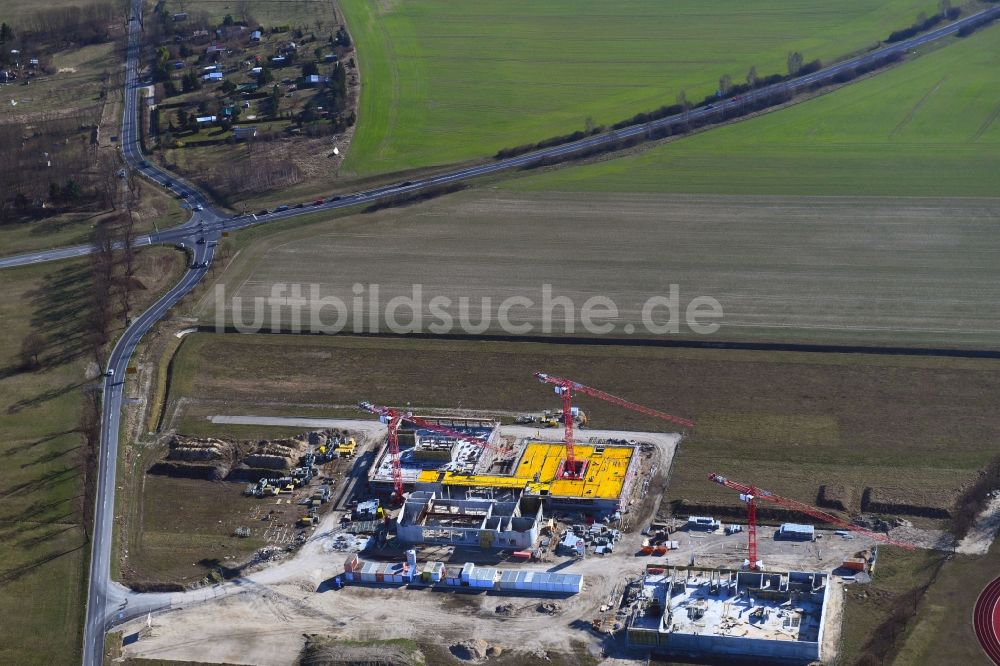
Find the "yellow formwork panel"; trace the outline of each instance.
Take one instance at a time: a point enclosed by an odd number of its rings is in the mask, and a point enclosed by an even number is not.
[[[556,475],[565,459],[565,444],[533,442],[527,445],[517,466],[511,475],[469,475],[431,470],[422,472],[418,478],[418,482],[431,483],[440,482],[447,485],[496,487],[501,488],[521,488],[527,486],[529,491],[536,494],[546,491],[552,496],[600,499],[613,499],[620,495],[634,450],[630,447],[605,447],[601,453],[595,453],[595,446],[583,445],[573,447],[577,461],[587,461],[586,474],[582,480],[557,479]]]

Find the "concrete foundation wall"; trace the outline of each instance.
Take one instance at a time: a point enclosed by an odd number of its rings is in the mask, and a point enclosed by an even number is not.
[[[661,635],[660,649],[673,654],[698,656],[719,655],[746,656],[808,663],[819,659],[819,644],[814,642],[796,641],[780,641],[740,637],[695,635],[691,634],[666,633]]]
[[[542,506],[536,505],[535,515],[522,515],[519,501],[502,501],[480,498],[455,499],[438,497],[436,493],[425,491],[414,491],[406,503],[397,520],[396,530],[397,538],[404,543],[419,543],[523,550],[533,548],[537,542],[542,514]],[[457,522],[462,516],[469,519],[464,525]],[[449,518],[456,519],[453,524],[449,522]]]

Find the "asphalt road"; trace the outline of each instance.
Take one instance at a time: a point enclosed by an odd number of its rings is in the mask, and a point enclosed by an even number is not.
[[[327,199],[320,205],[305,204],[302,208],[294,208],[261,216],[247,215],[227,219],[212,208],[210,201],[190,183],[145,160],[141,153],[137,137],[136,91],[142,86],[136,74],[140,32],[135,20],[128,51],[129,63],[127,80],[126,113],[121,139],[124,156],[141,174],[187,200],[192,208],[199,206],[204,208],[183,225],[136,238],[137,245],[182,243],[195,232],[200,221],[211,231],[233,231],[272,221],[291,218],[324,210],[334,210],[373,202],[389,196],[413,193],[427,188],[469,180],[481,176],[518,168],[546,158],[560,157],[649,133],[655,130],[722,116],[725,111],[783,90],[794,93],[889,54],[905,52],[955,33],[965,25],[989,16],[1000,16],[1000,7],[993,7],[932,31],[838,63],[808,75],[748,92],[737,99],[721,100],[713,106],[694,109],[683,116],[673,116],[596,135],[573,142],[453,171],[436,176],[393,184]],[[92,251],[92,246],[81,245],[0,258],[0,268],[26,265],[84,255]]]
[[[137,92],[142,86],[138,74],[142,29],[138,21],[130,20],[126,67],[126,88],[121,146],[125,159],[144,176],[186,199],[194,214],[185,224],[136,239],[136,245],[165,244],[184,245],[191,258],[191,265],[178,284],[132,322],[112,350],[105,377],[98,482],[82,663],[91,666],[102,664],[105,632],[115,624],[170,605],[171,594],[137,594],[110,580],[115,492],[123,385],[128,363],[140,339],[170,308],[199,283],[214,258],[215,244],[222,232],[320,211],[339,209],[524,166],[541,159],[564,156],[695,120],[710,118],[728,109],[782,89],[794,92],[890,53],[904,52],[957,32],[962,26],[987,16],[1000,16],[1000,7],[994,7],[920,36],[842,62],[801,78],[746,93],[741,100],[722,100],[711,108],[694,109],[683,118],[675,116],[588,137],[582,140],[429,177],[345,195],[324,202],[260,216],[243,216],[227,219],[213,208],[207,197],[188,182],[144,160],[138,140]],[[89,244],[0,258],[0,268],[33,264],[85,255],[93,251]],[[142,0],[132,0],[133,15],[139,14]]]
[[[111,351],[105,376],[98,478],[85,628],[83,664],[102,664],[105,632],[115,622],[127,619],[128,613],[142,612],[134,607],[128,610],[128,590],[110,580],[110,564],[112,549],[115,491],[123,389],[128,363],[139,341],[157,321],[201,280],[214,256],[215,242],[220,234],[216,227],[204,231],[201,226],[219,219],[205,198],[187,184],[151,166],[140,166],[146,176],[162,182],[172,181],[175,191],[186,193],[190,202],[204,206],[205,210],[195,215],[181,227],[171,230],[174,241],[184,243],[190,249],[191,266],[176,285],[132,322]],[[126,93],[121,144],[125,158],[132,164],[140,165],[144,162],[138,146],[136,99],[137,69],[141,35],[138,22],[131,21],[126,67]],[[90,248],[78,248],[61,251],[83,255]],[[152,240],[148,237],[139,239],[139,244],[150,244]],[[51,256],[60,250],[54,250],[43,254]]]

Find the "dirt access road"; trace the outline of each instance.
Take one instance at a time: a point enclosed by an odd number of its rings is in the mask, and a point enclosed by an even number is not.
[[[170,609],[153,616],[153,627],[125,649],[126,656],[248,664],[295,664],[306,634],[315,633],[353,640],[403,638],[446,645],[477,637],[504,648],[527,652],[570,651],[584,643],[595,655],[606,651],[623,657],[620,644],[606,644],[588,629],[590,622],[625,578],[638,576],[652,558],[635,556],[643,537],[638,531],[652,520],[655,510],[637,518],[635,529],[620,542],[614,554],[605,557],[593,556],[580,560],[559,557],[522,566],[529,569],[550,569],[585,575],[585,589],[580,595],[556,600],[560,609],[552,614],[537,611],[541,598],[352,585],[336,592],[328,588],[330,578],[342,572],[347,553],[331,550],[340,513],[329,515],[302,549],[293,557],[228,584],[169,596]],[[821,548],[812,545],[769,542],[762,550],[770,563],[781,568],[833,568],[844,555],[869,545],[859,540],[841,542],[830,537]],[[744,537],[678,532],[681,548],[666,559],[671,563],[687,564],[694,555],[698,564],[738,566]],[[586,430],[587,438],[631,438],[656,444],[650,461],[667,470],[680,437],[676,434]],[[535,428],[504,427],[504,435],[534,437]],[[125,636],[145,629],[145,616],[125,626]],[[500,615],[495,611],[500,604],[513,604],[513,613]],[[338,420],[334,427],[344,427],[345,421]],[[646,506],[638,497],[633,505]],[[765,528],[762,541],[770,534]]]

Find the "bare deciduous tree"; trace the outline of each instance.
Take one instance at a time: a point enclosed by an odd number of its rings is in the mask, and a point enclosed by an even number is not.
[[[36,331],[32,331],[23,339],[20,353],[20,357],[22,369],[27,371],[36,369],[41,366],[40,355],[44,350],[45,346],[45,342],[41,334]]]
[[[801,53],[796,51],[788,54],[787,59],[787,66],[788,74],[792,76],[796,75],[802,67],[804,61]]]
[[[728,95],[732,87],[732,78],[728,73],[720,77],[719,84],[719,90],[722,96]]]

